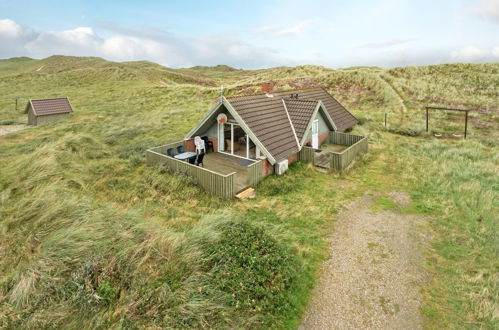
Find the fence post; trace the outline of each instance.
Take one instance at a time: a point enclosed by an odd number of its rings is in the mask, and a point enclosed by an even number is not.
[[[387,114],[385,111],[384,116],[384,126],[386,129],[387,125]]]
[[[428,109],[426,106],[426,132],[428,132],[428,127],[429,129],[428,124],[428,118],[429,112],[428,114]]]

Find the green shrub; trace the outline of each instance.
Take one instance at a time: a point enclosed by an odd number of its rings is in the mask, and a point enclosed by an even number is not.
[[[17,124],[17,121],[13,120],[1,120],[0,123],[0,125],[12,125]]]
[[[212,284],[229,295],[231,304],[237,308],[254,310],[264,313],[275,313],[286,308],[290,302],[288,298],[290,286],[292,286],[299,268],[299,263],[296,258],[288,249],[281,245],[272,237],[267,234],[262,228],[251,225],[246,222],[230,222],[223,225],[222,232],[218,241],[207,248],[205,255],[209,264]]]
[[[400,135],[416,137],[416,136],[420,136],[422,135],[422,131],[420,130],[407,127],[391,127],[387,130],[391,133],[397,134]]]

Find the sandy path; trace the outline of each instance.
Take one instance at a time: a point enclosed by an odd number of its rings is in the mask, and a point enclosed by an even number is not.
[[[420,310],[421,299],[417,285],[425,280],[424,272],[420,268],[419,242],[422,240],[417,235],[416,225],[423,220],[415,216],[399,213],[395,211],[373,211],[373,200],[367,195],[354,201],[347,210],[340,213],[335,228],[335,233],[328,238],[331,258],[324,262],[322,274],[316,287],[302,323],[300,329],[422,329]],[[400,193],[394,193],[392,198],[400,204],[406,204],[409,197]]]
[[[0,136],[17,131],[22,130],[28,127],[27,125],[3,125],[1,126],[0,127]]]

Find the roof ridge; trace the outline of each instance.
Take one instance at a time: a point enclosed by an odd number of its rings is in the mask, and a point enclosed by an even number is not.
[[[322,89],[326,90],[325,89],[323,86],[319,86],[315,87],[311,87],[298,89],[292,89],[280,91],[274,91],[273,95],[274,94],[278,94],[291,92],[295,92],[312,90],[317,89],[317,90]],[[227,99],[239,97],[252,96],[258,96],[265,95],[268,93],[262,92],[261,93],[243,94],[236,95],[230,96],[223,96]]]
[[[28,100],[35,101],[51,100],[62,99],[70,99],[67,97],[54,97],[56,98],[51,98],[35,99],[30,99]]]
[[[284,99],[291,101],[297,101],[314,102],[318,102],[322,100],[312,99],[299,99],[287,97],[288,98],[281,97]]]
[[[282,104],[283,102],[283,107],[287,116],[288,119],[294,136],[299,150],[301,150],[301,146],[299,140],[297,136],[296,130],[290,116],[289,112],[287,108],[286,101],[284,98],[281,98]]]

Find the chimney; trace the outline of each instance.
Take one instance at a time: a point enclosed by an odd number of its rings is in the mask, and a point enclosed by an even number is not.
[[[273,83],[269,81],[270,82],[266,82],[262,83],[261,88],[262,91],[265,92],[267,97],[273,97]]]

